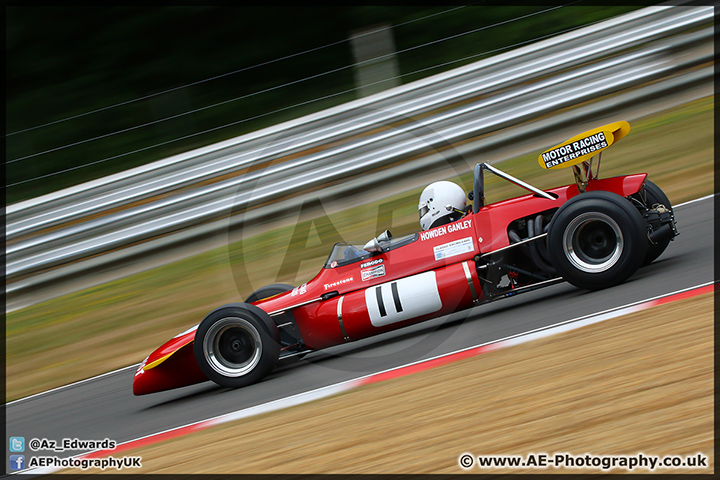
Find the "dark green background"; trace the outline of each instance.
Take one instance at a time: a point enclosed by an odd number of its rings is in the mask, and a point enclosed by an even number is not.
[[[352,62],[348,35],[355,30],[383,23],[395,25],[452,8],[450,7],[36,7],[6,7],[6,134],[12,133],[242,69],[246,70],[175,91],[6,137],[7,185],[120,155],[118,158],[7,188],[7,201],[11,203],[179,153],[355,99],[355,91],[275,113],[270,112],[354,88]],[[580,3],[397,55],[402,84],[483,58],[482,56],[436,68],[429,67],[533,39],[630,11],[638,7],[585,7]],[[485,6],[480,4],[393,28],[397,51],[550,8],[546,6]],[[12,160],[281,85],[335,69],[343,70],[175,119],[16,162]],[[313,52],[255,68],[248,67],[334,42],[340,43]],[[174,139],[233,123],[237,124],[178,141]],[[159,147],[147,148],[162,142],[172,142]],[[137,149],[145,150],[129,155],[122,155]]]

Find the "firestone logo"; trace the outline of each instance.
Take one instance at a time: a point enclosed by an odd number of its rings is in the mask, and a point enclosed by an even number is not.
[[[330,288],[337,286],[354,281],[354,277],[349,277],[344,279],[334,282],[328,284],[324,284],[324,287],[326,291]]]

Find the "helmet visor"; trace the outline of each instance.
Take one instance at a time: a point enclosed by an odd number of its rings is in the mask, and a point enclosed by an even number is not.
[[[429,207],[425,205],[424,205],[419,208],[419,216],[421,220],[423,216],[429,212]]]

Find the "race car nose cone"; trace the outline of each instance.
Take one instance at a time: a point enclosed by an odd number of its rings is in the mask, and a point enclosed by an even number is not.
[[[147,365],[143,362],[135,373],[133,384],[133,395],[143,395],[190,385],[209,380],[199,368],[193,353],[192,342],[168,355],[157,362],[153,362],[154,354],[150,356]]]
[[[137,396],[152,393],[158,391],[157,386],[157,382],[153,382],[154,372],[151,370],[145,371],[142,366],[136,371],[133,382],[133,394]],[[154,384],[156,388],[152,388]]]

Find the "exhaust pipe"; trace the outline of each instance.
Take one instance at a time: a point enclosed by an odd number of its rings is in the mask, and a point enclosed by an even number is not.
[[[664,224],[658,229],[648,234],[648,236],[651,242],[655,244],[662,242],[666,240],[674,237],[674,232],[670,224]]]

